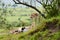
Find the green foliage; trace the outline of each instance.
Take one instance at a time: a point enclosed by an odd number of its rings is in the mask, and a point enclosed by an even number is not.
[[[8,28],[8,29],[12,27],[20,27],[20,26],[27,26],[30,25],[31,22],[29,22],[30,21],[30,18],[29,18],[30,16],[29,16],[31,12],[28,11],[28,10],[21,8],[20,9],[16,8],[16,10],[13,9],[13,8],[7,8],[7,7],[3,9],[3,8],[0,8],[1,10],[0,10],[0,21],[1,21],[1,25],[0,26],[2,28],[4,27],[4,28]],[[18,18],[21,18],[22,20],[18,20]],[[18,13],[18,16],[17,16],[17,13]],[[13,15],[13,16],[10,16],[10,15]],[[21,13],[19,14],[20,11]],[[30,8],[29,10],[31,10]],[[23,11],[25,11],[24,13]],[[24,16],[25,14],[26,16]],[[5,23],[3,24],[3,22]],[[2,25],[4,25],[3,27]],[[21,10],[23,10],[21,11]],[[14,15],[16,15],[14,16]],[[2,22],[2,21],[4,21]],[[17,11],[16,10],[17,10]],[[16,11],[16,12],[15,11]],[[28,13],[27,13],[28,12]]]
[[[47,13],[47,18],[55,17],[59,15],[58,11],[59,13],[58,3],[60,2],[57,0],[52,0],[51,4],[46,5],[48,4],[46,4],[45,9]]]
[[[1,36],[0,35],[0,39],[5,40],[3,39],[8,40],[59,40],[60,39],[60,35],[59,37],[60,33],[59,29],[55,29],[59,31],[54,32],[50,33],[52,32],[48,29],[47,29],[45,25],[46,25],[46,22],[49,22],[47,23],[51,22],[51,24],[54,23],[54,20],[58,20],[59,22],[57,22],[56,26],[58,27],[60,25],[60,18],[57,17],[53,18],[46,20],[42,20],[40,24],[42,25],[39,25],[36,27],[27,32],[25,32],[17,34],[12,34]],[[55,30],[54,28],[52,31]],[[45,30],[43,29],[46,28]],[[51,26],[51,28],[52,28],[52,27]],[[37,30],[39,31],[36,31]],[[34,33],[34,31],[35,31],[35,32]]]
[[[0,35],[0,40],[60,40],[60,36],[59,36],[60,35],[60,15],[58,16],[58,15],[60,12],[58,13],[59,10],[58,9],[56,5],[57,5],[57,1],[54,2],[53,5],[52,5],[53,7],[51,8],[51,5],[50,6],[47,6],[47,10],[49,11],[47,18],[53,17],[51,19],[44,19],[42,18],[40,19],[41,20],[40,23],[36,27],[34,27],[30,30],[28,32],[23,32],[18,34],[6,34],[6,35]],[[31,22],[28,23],[25,22],[23,22],[27,20],[24,20],[24,18],[26,19],[28,17],[29,18],[30,16],[24,15],[28,13],[29,14],[32,13],[32,12],[30,12],[31,9],[27,10],[23,8],[23,10],[22,9],[18,9],[18,8],[15,10],[12,8],[12,9],[10,8],[10,9],[9,8],[7,9],[7,8],[4,8],[4,10],[3,9],[0,9],[0,13],[1,15],[0,15],[0,28],[6,28],[6,30],[1,31],[2,29],[0,31],[1,34],[2,32],[8,32],[9,33],[9,31],[7,31],[7,29],[12,29],[13,27],[27,26],[30,25]],[[20,14],[24,14],[23,16],[24,16],[24,18],[22,17],[23,19],[22,20],[24,20],[24,21],[21,21],[20,19],[17,20],[18,22],[15,21],[14,20],[17,19],[17,16],[14,16],[14,14],[17,15],[18,12],[18,15],[20,15]],[[12,15],[12,16],[10,16],[10,18],[12,18],[12,19],[10,19],[10,21],[11,23],[8,22],[8,20],[5,20],[9,18],[9,16],[6,17],[6,15]],[[18,16],[19,18],[21,18],[21,16]],[[1,5],[4,6],[5,4]],[[36,12],[32,10],[33,12]],[[15,17],[15,19],[14,20],[13,19]],[[13,20],[14,22],[11,22]],[[14,6],[16,6],[15,4]],[[24,13],[23,11],[25,11]],[[26,18],[25,16],[27,16]],[[54,32],[53,30],[55,30]],[[2,16],[3,13],[3,16]],[[49,31],[52,30],[52,31]],[[30,21],[30,20],[28,19]],[[56,4],[56,5],[55,4]],[[11,10],[10,9],[11,9]],[[16,11],[16,12],[15,11]],[[25,14],[24,14],[25,13]],[[4,16],[5,15],[5,16]],[[3,16],[4,16],[4,17]],[[57,17],[56,16],[57,16]],[[13,17],[13,18],[12,17]],[[51,26],[52,25],[52,26]]]

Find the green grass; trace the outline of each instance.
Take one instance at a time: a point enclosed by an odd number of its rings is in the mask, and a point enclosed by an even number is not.
[[[0,35],[0,40],[59,40],[60,39],[60,36],[59,35],[60,35],[60,31],[54,32],[53,33],[49,33],[50,31],[49,29],[45,29],[45,31],[43,31],[43,30],[46,26],[45,26],[46,22],[48,22],[50,21],[53,22],[54,19],[56,19],[56,18],[48,19],[48,20],[46,20],[45,19],[41,21],[40,25],[37,26],[35,28],[33,27],[33,29],[30,30],[28,32],[19,33],[19,34],[8,34],[8,35]],[[60,18],[56,20],[60,20]],[[37,29],[38,31],[36,31]],[[35,31],[36,31],[36,32]]]
[[[32,9],[28,8],[29,9],[23,8],[14,8],[17,10],[15,10],[11,8],[6,9],[9,11],[10,9],[12,11],[11,15],[12,14],[16,16],[10,16],[10,13],[8,11],[6,18],[8,22],[11,22],[18,21],[18,18],[21,18],[22,21],[28,22],[29,20],[26,19],[30,19],[30,14],[33,13],[37,12]],[[23,16],[26,15],[28,16]]]
[[[39,26],[34,27],[30,30],[28,32],[24,32],[17,34],[10,34],[4,35],[0,35],[0,40],[60,40],[60,36],[58,35],[60,35],[60,31],[54,32],[56,33],[52,32],[54,33],[48,33],[50,32],[49,29],[47,29],[45,25],[46,25],[46,22],[52,22],[53,24],[53,19],[55,19],[59,20],[59,22],[56,24],[60,25],[60,20],[60,16],[56,17],[52,17],[51,19],[45,19],[41,18],[40,24],[37,25]],[[20,15],[27,14],[29,15],[34,12],[37,12],[32,9],[28,9],[22,8],[24,9],[19,8],[21,9],[16,8],[16,10],[12,9],[8,9],[8,12],[9,10],[13,11],[13,13],[11,13],[17,16],[14,16],[6,16],[7,21],[10,22],[18,21],[18,18],[21,17],[21,20],[25,22],[29,21],[26,19],[29,19],[30,16],[18,16],[16,15]],[[8,30],[4,29],[0,29],[0,32],[10,32]],[[43,30],[45,27],[46,29],[43,31]],[[9,15],[9,12],[7,14],[8,15]],[[23,11],[24,11],[24,12],[23,13]]]

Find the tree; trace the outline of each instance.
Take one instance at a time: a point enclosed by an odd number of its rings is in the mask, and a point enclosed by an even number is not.
[[[39,10],[35,7],[24,2],[20,2],[24,0],[12,0],[16,3],[14,4],[21,4],[29,7],[37,11],[42,17],[46,18],[45,15],[40,12],[40,10]]]
[[[57,16],[58,14],[58,10],[59,12],[58,7],[59,0],[35,0],[42,5],[47,13],[48,13],[48,17],[50,18],[51,17]]]
[[[0,7],[2,4],[2,0],[0,0]]]
[[[11,5],[15,8],[17,5],[15,4]]]
[[[4,6],[6,5],[1,1],[3,0],[0,0],[0,8],[1,6],[0,11],[0,27],[3,28],[4,27],[5,29],[6,25],[6,21],[7,23],[6,19],[7,7],[8,6]]]
[[[58,15],[58,8],[59,0],[37,0],[35,1],[41,4],[44,8],[49,17],[52,17]],[[24,2],[20,2],[23,0],[12,0],[16,3],[14,4],[21,4],[29,7],[32,8],[38,12],[42,17],[46,18],[46,16],[39,11],[41,10],[39,10],[35,7]],[[31,2],[36,0],[31,0],[30,0],[31,5],[33,3]],[[27,0],[25,0],[25,1],[26,1]]]

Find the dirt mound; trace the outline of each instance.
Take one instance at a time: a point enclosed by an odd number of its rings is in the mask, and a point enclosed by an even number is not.
[[[60,28],[60,24],[58,24],[59,20],[57,19],[53,19],[52,21],[46,22],[45,28],[46,27],[45,29],[48,29],[52,31],[53,32],[55,32],[59,30]]]

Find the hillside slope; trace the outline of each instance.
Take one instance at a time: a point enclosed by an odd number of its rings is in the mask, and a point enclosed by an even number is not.
[[[3,40],[60,40],[60,35],[59,37],[60,33],[60,18],[50,18],[52,19],[45,20],[45,19],[41,21],[41,22],[37,27],[33,27],[32,29],[27,32],[24,32],[16,34],[11,34],[0,36],[0,39]]]

